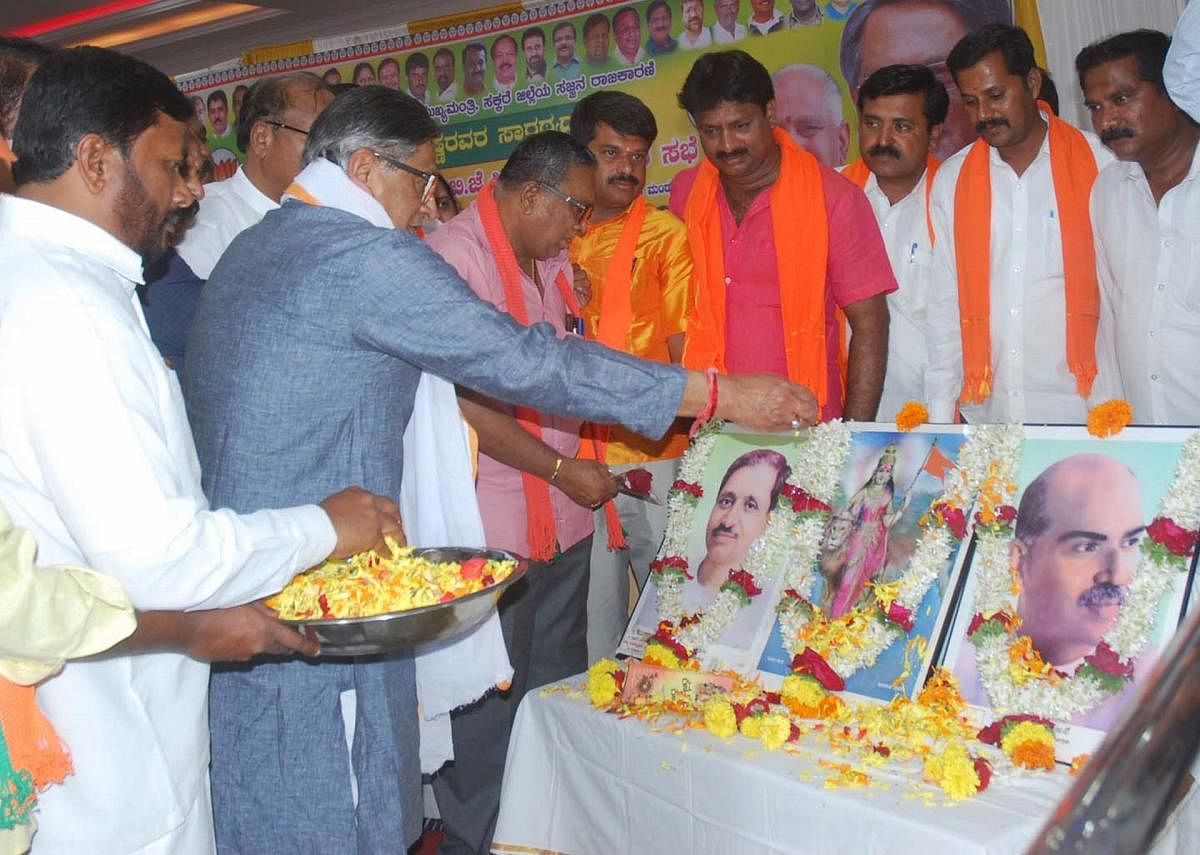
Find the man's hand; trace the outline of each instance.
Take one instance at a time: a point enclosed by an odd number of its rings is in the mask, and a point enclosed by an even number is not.
[[[258,602],[232,608],[186,613],[182,641],[182,651],[195,660],[207,662],[234,662],[245,661],[260,654],[315,656],[319,651],[319,644],[280,622],[273,611]]]
[[[406,542],[398,506],[390,499],[370,493],[358,487],[350,487],[326,498],[319,504],[330,517],[337,534],[337,542],[331,556],[341,558],[372,549],[386,552],[385,537],[391,537],[403,546]]]
[[[595,508],[616,495],[618,483],[606,466],[594,460],[585,460],[573,458],[564,458],[558,477],[551,483],[559,488],[576,503],[584,507]]]
[[[592,291],[592,285],[586,271],[580,266],[576,264],[572,264],[573,274],[573,290],[580,309],[584,308],[591,299]]]
[[[752,375],[723,375],[719,377],[717,417],[757,430],[781,431],[814,424],[819,420],[816,398],[810,390],[775,375],[756,374]]]

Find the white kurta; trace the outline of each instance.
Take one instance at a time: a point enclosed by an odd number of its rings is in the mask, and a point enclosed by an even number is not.
[[[1200,121],[1200,4],[1189,3],[1184,7],[1172,35],[1171,44],[1163,68],[1163,77],[1170,97],[1179,107],[1189,113],[1194,120]]]
[[[16,525],[30,530],[39,545],[38,563],[86,565],[115,576],[140,610],[215,608],[247,602],[277,591],[296,572],[325,558],[337,537],[327,515],[316,505],[244,515],[210,510],[201,489],[199,467],[178,383],[151,342],[134,290],[142,275],[140,258],[108,232],[60,209],[13,197],[0,198],[0,374],[0,499]],[[179,830],[192,806],[206,803],[208,666],[173,652],[71,662],[38,689],[39,702],[73,752],[76,774],[41,796],[37,853],[130,852]]]
[[[1075,379],[1067,367],[1065,285],[1059,212],[1050,169],[1049,133],[1035,159],[1020,177],[1000,157],[995,147],[990,150],[991,205],[990,258],[990,330],[993,379],[991,396],[982,404],[963,406],[962,413],[971,423],[1083,423],[1089,403],[1077,394]],[[925,397],[933,422],[951,422],[963,381],[962,350],[954,231],[955,189],[969,146],[943,162],[935,179],[931,203],[936,238],[931,275],[927,319],[929,342],[929,368],[926,374]],[[1099,371],[1090,400],[1096,403],[1119,394],[1111,343],[1096,342]],[[1084,132],[1100,170],[1115,160],[1094,134]]]
[[[1136,162],[1117,162],[1107,167],[1094,185],[1091,204],[1104,309],[1102,324],[1111,327],[1124,396],[1133,407],[1134,423],[1164,425],[1200,425],[1200,282],[1200,147],[1196,148],[1188,175],[1156,204],[1142,169]]]
[[[909,400],[924,401],[924,377],[928,361],[926,318],[932,251],[926,215],[926,182],[924,173],[909,194],[893,205],[879,187],[873,172],[863,187],[879,225],[891,266],[899,288],[887,296],[890,317],[887,370],[877,416],[880,421],[893,421],[898,410]]]
[[[247,228],[259,222],[267,212],[279,207],[278,203],[263,194],[247,177],[242,167],[230,179],[205,185],[205,197],[200,203],[199,214],[177,249],[178,253],[199,278],[207,279],[221,256],[235,237]]]

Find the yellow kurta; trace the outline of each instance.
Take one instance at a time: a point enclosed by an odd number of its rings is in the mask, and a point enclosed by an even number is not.
[[[667,338],[685,332],[686,320],[692,304],[692,263],[684,224],[671,213],[648,207],[635,252],[631,297],[632,319],[624,350],[637,357],[662,362],[670,362]],[[595,339],[603,300],[604,281],[612,255],[628,215],[628,211],[618,217],[590,228],[585,235],[574,240],[569,248],[572,261],[586,270],[592,286],[592,297],[582,312],[589,337]],[[632,433],[620,426],[613,426],[605,464],[616,465],[679,457],[688,446],[686,431],[672,429],[662,440],[651,440]]]

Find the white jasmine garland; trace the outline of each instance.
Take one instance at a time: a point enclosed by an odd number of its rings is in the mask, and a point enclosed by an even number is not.
[[[993,708],[1001,714],[1028,712],[1064,721],[1103,702],[1121,686],[1119,680],[1097,678],[1094,668],[1082,667],[1074,675],[1038,674],[1013,659],[1011,651],[1018,638],[1008,631],[977,632],[970,637],[975,646],[979,674]],[[1155,626],[1160,604],[1179,574],[1181,563],[1169,561],[1148,537],[1143,540],[1141,558],[1114,626],[1101,640],[1124,663],[1130,663],[1142,652]],[[973,611],[986,619],[1002,610],[1013,616],[1018,614],[1009,556],[1013,537],[1011,529],[979,527],[976,549],[977,585]],[[1200,433],[1194,433],[1184,444],[1171,486],[1160,500],[1160,515],[1191,531],[1200,526]],[[1005,473],[1015,471],[1020,450],[1003,444]]]

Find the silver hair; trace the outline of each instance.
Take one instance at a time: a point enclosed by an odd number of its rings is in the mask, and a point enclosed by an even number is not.
[[[321,157],[332,161],[344,169],[353,153],[361,149],[380,150],[401,160],[408,160],[421,145],[437,137],[441,132],[423,104],[405,93],[378,84],[356,88],[341,95],[324,110],[313,125],[307,138],[302,157],[304,166]]]

